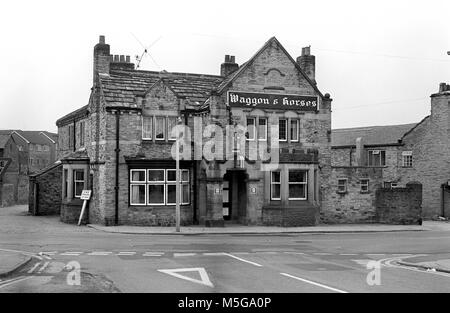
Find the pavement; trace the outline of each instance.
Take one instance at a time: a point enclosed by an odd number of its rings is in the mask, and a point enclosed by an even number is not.
[[[0,279],[8,276],[19,270],[28,264],[32,259],[32,257],[18,252],[13,252],[0,250]]]
[[[302,227],[286,227],[264,226],[244,226],[236,225],[221,227],[211,227],[193,226],[181,227],[180,232],[176,232],[175,227],[162,227],[128,226],[108,226],[89,224],[86,226],[100,231],[112,233],[131,234],[166,235],[189,235],[212,234],[266,234],[289,233],[306,233],[310,234],[319,233],[356,233],[379,232],[419,231],[431,230],[430,227],[415,225],[396,225],[374,224],[329,225],[325,225]],[[450,230],[450,222],[449,227]]]

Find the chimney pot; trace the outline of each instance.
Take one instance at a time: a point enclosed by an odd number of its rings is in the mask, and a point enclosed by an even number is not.
[[[239,66],[235,61],[235,56],[225,55],[225,62],[221,64],[221,68],[220,72],[221,76],[227,76],[236,71],[239,67]]]
[[[125,56],[124,55],[120,55],[120,61],[121,63],[125,63]]]
[[[126,63],[130,63],[130,57],[128,54],[126,57]]]
[[[114,62],[119,62],[119,55],[114,55]]]
[[[447,87],[446,83],[440,83],[439,88],[439,93],[441,93],[446,91],[446,87]]]
[[[105,44],[105,36],[104,35],[100,35],[99,38],[99,43],[101,44]]]

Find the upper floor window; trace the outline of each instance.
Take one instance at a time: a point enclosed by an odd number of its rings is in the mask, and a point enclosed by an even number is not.
[[[68,141],[69,145],[69,149],[73,149],[74,147],[74,129],[73,125],[69,125],[68,130],[68,137],[69,135]]]
[[[143,116],[142,119],[142,139],[152,140],[153,128],[153,117],[151,116]]]
[[[295,119],[291,119],[293,120],[290,120],[290,140],[293,142],[298,142],[299,140],[299,121]]]
[[[157,116],[155,119],[155,139],[158,140],[165,140],[165,117]]]
[[[267,133],[268,127],[267,122],[267,118],[259,118],[258,121],[258,140],[265,141],[267,140]]]
[[[83,121],[81,121],[79,125],[80,129],[79,132],[80,130],[79,138],[80,142],[80,146],[84,146],[85,142],[85,122]]]
[[[173,129],[177,126],[177,122],[178,118],[176,117],[168,117],[168,139],[171,140],[176,140],[177,138],[175,131],[172,134]]]
[[[402,154],[402,159],[403,167],[412,167],[413,165],[413,160],[412,151],[403,151]]]
[[[255,118],[247,118],[247,132],[246,134],[247,140],[255,140],[256,131]]]
[[[369,150],[368,153],[368,166],[385,166],[386,160],[386,151],[384,150]]]
[[[287,141],[287,120],[283,118],[284,119],[279,119],[279,141]]]

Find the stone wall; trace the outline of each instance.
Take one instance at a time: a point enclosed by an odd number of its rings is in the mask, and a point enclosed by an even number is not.
[[[11,206],[15,204],[16,203],[14,197],[14,186],[15,185],[11,184],[0,183],[0,206],[3,207]]]
[[[36,215],[58,215],[60,211],[62,195],[62,163],[51,167],[35,175],[30,176],[29,187],[30,192],[28,197],[29,209],[29,213]],[[35,207],[35,192],[37,189],[37,207]]]
[[[422,203],[422,185],[418,183],[409,183],[403,188],[381,188],[376,191],[376,199],[375,203],[376,207],[376,220],[381,223],[390,224],[422,224],[422,211],[421,207]]]
[[[319,218],[319,207],[310,205],[300,205],[296,206],[282,207],[271,206],[267,206],[263,207],[262,212],[262,221],[263,225],[268,226],[294,227],[307,226],[314,226],[318,224]]]

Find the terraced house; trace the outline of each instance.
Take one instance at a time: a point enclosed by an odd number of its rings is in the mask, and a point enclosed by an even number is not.
[[[103,35],[94,49],[93,86],[88,104],[58,120],[59,148],[58,154],[62,162],[62,191],[61,216],[64,221],[71,222],[78,218],[81,205],[80,194],[83,189],[93,189],[87,218],[91,224],[170,225],[175,224],[176,174],[173,153],[176,134],[171,131],[175,125],[184,125],[180,170],[180,183],[181,221],[183,225],[196,224],[221,226],[227,223],[278,225],[288,226],[317,224],[322,210],[328,210],[321,204],[328,187],[328,178],[331,172],[331,97],[319,91],[315,78],[315,59],[307,46],[295,61],[274,36],[250,59],[241,65],[237,64],[234,56],[226,56],[217,75],[209,75],[136,70],[128,56],[112,55]],[[231,125],[233,130],[245,128],[247,132],[227,131]],[[279,146],[279,150],[272,149],[273,141]],[[205,151],[209,151],[213,157],[205,156]]]

